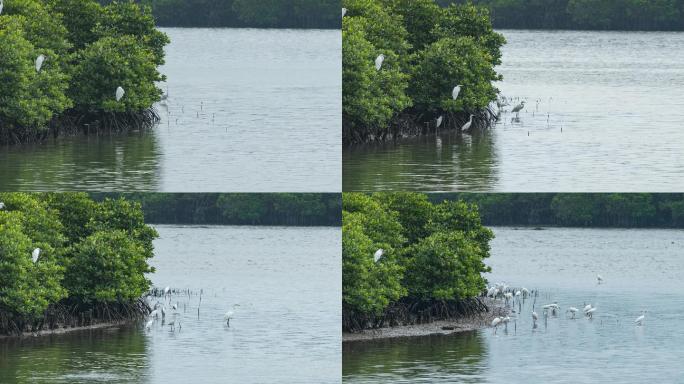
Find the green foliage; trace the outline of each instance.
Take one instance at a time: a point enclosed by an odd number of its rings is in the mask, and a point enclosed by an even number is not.
[[[54,11],[62,15],[62,21],[68,33],[68,40],[73,46],[73,50],[79,50],[96,41],[99,37],[95,30],[102,17],[103,10],[98,2],[91,0],[50,0],[49,3]]]
[[[441,112],[468,113],[484,109],[496,98],[498,91],[492,83],[502,79],[493,68],[501,63],[501,47],[505,42],[503,36],[493,31],[487,10],[468,4],[440,8],[434,0],[343,0],[343,6],[349,10],[343,21],[343,106],[344,138],[345,142],[354,142],[385,135],[391,126],[408,114],[418,119],[430,119]],[[381,70],[377,71],[374,62],[379,53],[386,55]],[[452,100],[452,90],[457,85],[464,85],[457,101]]]
[[[354,193],[343,193],[343,303],[347,307],[361,313],[379,315],[391,304],[406,297],[416,300],[458,300],[476,296],[484,289],[485,281],[481,274],[491,271],[483,262],[489,255],[489,242],[493,237],[493,233],[481,224],[476,206],[460,202],[431,203],[426,195],[414,193],[380,193],[369,195]],[[378,248],[385,251],[381,259],[376,263],[373,257]]]
[[[80,303],[107,302],[125,303],[136,300],[148,289],[150,283],[144,275],[154,271],[146,262],[153,256],[152,240],[158,236],[154,229],[145,225],[140,205],[122,200],[107,200],[97,203],[84,194],[61,193],[45,194],[0,193],[0,200],[6,207],[0,211],[0,311],[11,318],[26,322],[41,318],[48,307],[62,300],[76,301]],[[37,263],[32,262],[32,253],[35,248],[41,249]]]
[[[66,54],[71,45],[67,38],[68,33],[59,14],[56,18],[52,13],[52,9],[43,2],[38,0],[13,0],[5,2],[5,6],[3,10],[3,15],[17,15],[24,16],[20,18],[25,37],[33,44],[34,48],[40,51],[48,51],[52,53],[49,59],[54,60]]]
[[[142,111],[148,108],[155,102],[160,100],[162,92],[154,83],[161,80],[163,79],[157,70],[155,55],[149,50],[141,46],[135,37],[127,35],[115,37],[105,37],[88,46],[77,54],[77,63],[73,69],[73,79],[69,94],[74,101],[77,108],[85,112],[103,111],[108,112]],[[126,93],[121,100],[117,101],[115,97],[116,88],[122,86]]]

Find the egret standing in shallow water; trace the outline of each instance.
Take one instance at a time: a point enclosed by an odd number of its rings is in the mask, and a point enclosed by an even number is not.
[[[597,274],[597,281],[598,285],[602,284],[603,282],[603,277],[599,274]]]
[[[453,100],[456,100],[458,97],[460,93],[462,85],[457,85],[457,86],[453,88],[452,92],[452,96]]]
[[[117,102],[121,100],[123,97],[125,93],[124,89],[120,86],[116,89],[116,100]]]
[[[473,122],[473,117],[475,117],[471,114],[468,122],[462,126],[461,131],[464,132],[469,131],[471,127]]]
[[[518,117],[520,111],[524,108],[525,104],[525,101],[522,101],[522,102],[514,107],[511,112],[516,113],[516,117]]]
[[[33,263],[35,263],[37,262],[41,252],[41,249],[39,248],[35,248],[32,253],[32,259]]]
[[[382,67],[383,63],[385,59],[385,55],[383,54],[381,54],[376,58],[375,63],[375,67],[378,72]]]
[[[575,319],[576,314],[578,311],[578,309],[574,307],[569,307],[566,312],[566,313],[570,312],[572,315],[572,319]]]
[[[637,318],[634,322],[637,326],[642,326],[643,322],[645,318],[645,312],[647,311],[642,311],[642,315]]]
[[[35,64],[35,68],[37,72],[41,72],[40,71],[44,62],[46,58],[43,54],[40,54],[36,59]]]
[[[233,310],[226,312],[226,314],[224,316],[224,320],[226,320],[226,323],[229,328],[230,326],[230,321],[234,316],[236,308],[240,306],[239,304],[234,304],[233,306]]]
[[[384,250],[382,249],[378,249],[374,254],[374,262],[376,263],[380,260],[384,253]]]

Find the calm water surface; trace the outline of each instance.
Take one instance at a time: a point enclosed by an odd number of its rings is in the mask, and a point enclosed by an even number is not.
[[[159,87],[169,92],[168,104],[155,106],[163,119],[159,126],[147,133],[113,137],[78,137],[53,140],[37,145],[14,147],[0,147],[0,190],[106,190],[235,192],[320,191],[339,192],[341,184],[341,31],[307,30],[210,29],[164,29],[173,42],[167,48],[167,63],[160,69],[169,79]]]
[[[679,293],[684,275],[684,232],[671,230],[606,230],[561,228],[538,231],[528,229],[494,228],[497,237],[492,244],[492,256],[488,263],[494,270],[487,278],[492,282],[504,281],[511,286],[540,290],[534,309],[542,316],[540,306],[557,301],[561,307],[561,315],[539,321],[537,329],[533,329],[531,315],[534,299],[517,305],[507,332],[502,328],[495,333],[490,329],[450,336],[439,336],[380,342],[345,344],[343,350],[343,379],[350,383],[404,382],[419,383],[578,383],[618,381],[622,383],[668,382],[684,382],[684,367],[680,364],[684,351],[684,329],[680,326],[684,313],[684,297]],[[594,320],[566,318],[565,311],[570,306],[582,308],[585,303],[598,307]],[[645,324],[639,328],[633,322],[643,310],[647,311]],[[596,274],[604,276],[605,284],[597,285]]]
[[[684,110],[681,98],[681,86],[684,82],[684,33],[569,32],[518,31],[504,30],[508,43],[503,49],[503,65],[497,69],[505,78],[498,86],[504,96],[527,100],[527,106],[516,121],[511,113],[504,113],[500,122],[486,134],[468,138],[450,134],[354,148],[343,152],[343,190],[355,190],[506,191],[579,191],[670,191],[684,189]]]
[[[170,302],[179,304],[178,315],[167,314],[167,321],[173,318],[182,326],[174,332],[159,321],[147,332],[142,323],[128,328],[85,332],[11,342],[0,341],[0,383],[233,383],[339,383],[341,374],[340,328],[341,316],[341,275],[340,254],[341,244],[339,228],[231,227],[193,227],[159,226],[160,238],[155,242],[156,254],[153,263],[157,270],[151,277],[155,286],[203,292],[199,318],[197,313],[199,295],[173,295]],[[229,328],[224,324],[223,315],[234,304],[240,304]]]

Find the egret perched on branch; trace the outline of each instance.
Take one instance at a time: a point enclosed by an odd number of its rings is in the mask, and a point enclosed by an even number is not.
[[[230,321],[233,317],[235,313],[236,308],[240,306],[239,304],[234,304],[233,306],[233,310],[231,310],[225,313],[224,318],[226,321],[227,326],[230,326]]]
[[[120,86],[116,89],[116,100],[117,102],[121,100],[123,97],[125,93],[124,89]]]
[[[0,202],[0,210],[6,209],[5,208],[5,204],[2,202]]]
[[[603,280],[603,277],[599,274],[597,274],[597,282],[599,285],[602,284]]]
[[[439,116],[437,119],[436,124],[436,126],[438,129],[441,125],[443,121],[443,116]]]
[[[40,71],[44,62],[46,58],[43,54],[41,54],[36,58],[35,63],[35,68],[37,72],[41,72]]]
[[[376,263],[380,260],[384,253],[384,250],[382,249],[378,249],[374,254],[374,262]]]
[[[462,85],[457,85],[457,86],[453,88],[452,92],[452,96],[453,100],[456,100],[458,97],[460,93]]]
[[[378,72],[382,67],[383,63],[385,59],[385,55],[383,54],[381,54],[376,58],[375,63],[375,67]]]
[[[347,9],[346,8],[342,8],[342,17],[344,17],[346,15],[347,11]]]
[[[471,114],[468,122],[462,126],[461,131],[463,132],[467,131],[471,128],[473,121],[473,117],[475,117]]]
[[[523,109],[525,105],[525,101],[522,101],[522,102],[514,107],[511,112],[516,113],[516,117],[518,117],[519,112]]]
[[[35,248],[32,253],[32,259],[33,263],[35,263],[37,262],[41,252],[41,249],[39,248]]]
[[[0,14],[2,14],[3,6],[4,6],[3,1],[4,0],[0,0]]]
[[[636,325],[640,326],[642,325],[645,318],[645,312],[647,311],[642,311],[642,315],[637,318],[634,322]]]

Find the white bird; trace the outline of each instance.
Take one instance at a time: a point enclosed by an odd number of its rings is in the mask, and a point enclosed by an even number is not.
[[[36,58],[35,63],[35,68],[37,72],[41,72],[40,71],[44,62],[46,58],[43,54],[41,54]]]
[[[452,92],[452,96],[453,100],[456,100],[458,97],[460,93],[462,85],[457,85],[457,86],[453,88]]]
[[[342,8],[342,17],[344,17],[346,15],[347,11],[347,9],[346,8]]]
[[[516,298],[517,297],[522,295],[520,294],[522,294],[520,290],[517,290],[515,293]]]
[[[502,319],[503,318],[497,317],[496,317],[492,320],[491,325],[492,327],[496,327],[501,323]]]
[[[155,320],[150,320],[146,323],[145,327],[148,331],[150,329],[154,321]]]
[[[230,321],[234,316],[236,307],[239,307],[239,304],[235,304],[234,306],[233,304],[233,310],[227,311],[224,316],[224,320],[226,320],[227,325],[230,326]]]
[[[533,322],[536,322],[538,319],[538,315],[534,310],[532,313]]]
[[[525,101],[522,101],[521,103],[515,106],[512,110],[513,113],[516,113],[516,116],[518,116],[519,112],[523,109],[525,105]]]
[[[578,309],[574,307],[569,307],[566,311],[566,313],[570,312],[572,314],[572,318],[574,319],[576,314],[578,311]]]
[[[124,89],[120,86],[116,89],[116,100],[117,102],[121,100],[123,97],[125,93]]]
[[[33,263],[35,263],[37,262],[41,252],[41,249],[39,248],[35,248],[32,253],[32,259]]]
[[[642,315],[637,318],[634,322],[636,325],[640,326],[642,325],[645,318],[645,311],[642,311]]]
[[[592,305],[591,304],[587,304],[583,309],[583,312],[587,313],[592,307]]]
[[[177,304],[174,304],[172,307],[175,312],[177,309]]]
[[[168,285],[166,288],[165,286],[163,293],[164,291],[164,295],[165,295],[169,294],[170,290],[170,288]]]
[[[441,125],[443,121],[443,116],[439,116],[437,119],[436,124],[436,126],[438,129]]]
[[[586,314],[589,318],[593,318],[593,314],[597,309],[596,307],[592,307],[592,308],[587,311],[586,310]]]
[[[471,128],[473,120],[473,116],[471,113],[470,118],[470,119],[466,124],[465,123],[461,129],[461,131],[467,131]]]
[[[2,14],[3,6],[4,6],[3,1],[4,0],[0,0],[0,14]]]
[[[0,210],[6,209],[5,208],[5,204],[2,202],[0,202]]]
[[[163,306],[162,305],[161,310],[162,319],[164,319],[166,314],[165,307]]]
[[[597,274],[597,281],[599,285],[602,284],[603,280],[603,277],[599,274]]]
[[[374,254],[374,262],[376,263],[380,260],[384,253],[384,250],[382,249],[378,249]]]
[[[525,298],[529,293],[529,290],[527,288],[523,287],[521,290],[522,293]]]
[[[381,54],[376,58],[375,63],[375,69],[379,71],[382,67],[383,63],[385,59],[385,55],[383,54]]]
[[[492,287],[488,290],[487,295],[489,297],[495,297],[497,293],[497,288],[493,287]]]

